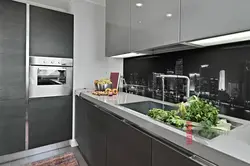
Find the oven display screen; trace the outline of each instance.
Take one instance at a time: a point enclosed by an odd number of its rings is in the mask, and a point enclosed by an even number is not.
[[[38,79],[37,84],[42,86],[43,85],[62,85],[66,84],[66,70],[64,69],[53,69],[49,68],[51,69],[38,69],[38,71],[37,75]]]

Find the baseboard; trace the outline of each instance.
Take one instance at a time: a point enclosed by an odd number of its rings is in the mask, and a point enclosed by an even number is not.
[[[71,147],[77,147],[78,145],[77,141],[74,139],[69,141],[71,142],[70,143]]]

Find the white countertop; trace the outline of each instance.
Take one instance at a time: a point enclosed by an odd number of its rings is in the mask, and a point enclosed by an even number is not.
[[[242,124],[242,125],[227,133],[223,135],[217,137],[211,140],[204,139],[200,137],[193,135],[193,139],[192,144],[186,144],[186,132],[182,131],[170,126],[157,121],[147,116],[127,108],[120,106],[120,104],[131,103],[145,101],[152,101],[165,104],[174,106],[174,104],[153,99],[136,95],[125,93],[119,93],[118,95],[110,97],[111,96],[98,96],[92,95],[91,91],[88,91],[81,89],[76,90],[75,94],[99,106],[108,110],[148,131],[155,135],[159,136],[168,140],[206,159],[215,163],[220,166],[245,166],[250,165],[250,122],[248,121],[223,115],[218,115],[221,117]]]

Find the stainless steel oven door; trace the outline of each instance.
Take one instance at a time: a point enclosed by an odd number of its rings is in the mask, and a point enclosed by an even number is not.
[[[64,96],[72,94],[72,82],[73,82],[72,78],[73,72],[73,68],[71,67],[62,67],[42,66],[30,66],[30,71],[29,92],[29,98],[47,97],[56,96]]]

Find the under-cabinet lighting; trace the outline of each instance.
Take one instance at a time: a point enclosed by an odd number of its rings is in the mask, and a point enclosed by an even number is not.
[[[112,56],[112,58],[127,58],[134,57],[143,56],[147,54],[140,53],[136,53],[132,52],[133,53],[129,53],[120,55]]]
[[[205,64],[200,66],[202,67],[200,68],[205,68],[209,67],[209,64]]]
[[[195,45],[206,46],[210,46],[223,44],[230,43],[238,42],[250,40],[250,31],[244,31],[246,32],[242,32],[226,35],[215,37],[199,40],[188,42],[189,43]]]

